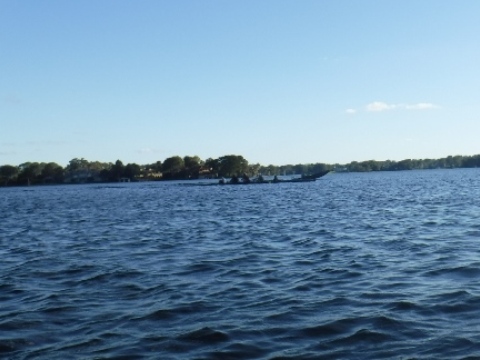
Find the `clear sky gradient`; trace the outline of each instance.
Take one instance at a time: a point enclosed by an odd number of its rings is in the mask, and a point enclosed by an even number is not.
[[[381,1],[363,0],[261,0],[104,1],[0,0],[0,164],[17,165],[27,161],[56,162],[63,166],[75,157],[101,161],[147,164],[175,155],[197,155],[204,160],[230,154],[242,155],[251,163],[282,165],[302,163],[346,163],[351,161],[438,158],[450,155],[474,155],[480,152],[480,0],[402,0]]]

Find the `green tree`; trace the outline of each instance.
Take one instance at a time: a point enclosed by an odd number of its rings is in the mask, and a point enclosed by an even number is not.
[[[279,167],[271,164],[262,169],[262,172],[269,176],[280,175],[280,171]]]
[[[245,173],[248,173],[249,168],[248,167],[248,161],[239,155],[227,155],[219,158],[219,176],[231,177],[235,175],[239,176]]]
[[[480,155],[476,155],[472,156],[469,156],[464,159],[464,167],[480,167]]]
[[[155,178],[153,174],[157,174],[157,175],[162,172],[162,162],[160,161],[156,161],[155,163],[149,164],[142,166],[141,167],[142,178],[149,179]]]
[[[21,185],[31,185],[39,182],[39,178],[41,174],[43,167],[40,163],[36,162],[27,162],[19,165],[18,183]]]
[[[150,165],[150,168],[156,172],[161,172],[162,170],[162,162],[160,161],[156,161],[154,164]]]
[[[400,170],[412,170],[413,168],[413,164],[411,159],[404,159],[406,160],[399,161],[397,164],[397,169]]]
[[[209,158],[205,161],[204,165],[210,172],[216,176],[218,176],[218,174],[220,167],[220,163],[218,159]]]
[[[111,168],[109,172],[110,176],[110,180],[115,181],[119,181],[124,175],[124,171],[125,167],[122,162],[123,161],[117,160],[113,166]]]
[[[185,156],[183,160],[184,162],[184,173],[185,171],[184,177],[189,178],[198,178],[198,173],[199,175],[200,168],[203,162],[202,161],[198,156]]]
[[[280,174],[285,175],[294,175],[295,173],[295,171],[293,165],[282,165],[279,170]]]
[[[368,171],[368,169],[364,163],[353,161],[348,166],[348,170],[352,172],[363,172]]]
[[[43,168],[41,173],[41,177],[44,183],[59,183],[63,182],[64,178],[64,172],[62,167],[56,163],[55,162],[51,162],[46,164],[45,164]]]
[[[446,159],[446,167],[451,168],[458,168],[462,166],[462,157],[457,155],[458,156],[448,156]]]
[[[315,163],[317,164],[313,164],[311,168],[311,173],[314,174],[322,172],[327,170],[331,170],[331,166],[323,163]]]
[[[4,166],[0,166],[0,180],[5,186],[17,176],[18,172],[19,171],[17,167],[10,165],[2,165]]]
[[[106,169],[110,169],[112,165],[111,163],[108,163],[96,161],[91,161],[93,162],[88,162],[88,169],[96,173],[98,173],[103,170]]]
[[[89,168],[89,162],[83,158],[80,159],[76,158],[75,158],[71,160],[70,159],[69,163],[66,168],[67,171],[72,173],[80,170],[88,170]]]
[[[308,174],[309,172],[309,166],[306,164],[297,164],[293,166],[293,167],[295,174]]]
[[[123,175],[131,180],[133,180],[138,176],[139,176],[141,172],[141,168],[138,164],[134,163],[130,163],[126,165],[124,169]]]
[[[261,166],[258,162],[257,164],[253,164],[249,165],[249,170],[248,172],[250,176],[258,176],[260,172]]]
[[[185,168],[190,169],[192,168],[195,169],[201,166],[202,164],[202,163],[201,159],[197,156],[185,156],[183,160],[184,160],[184,164]]]
[[[165,177],[168,178],[178,178],[181,171],[184,170],[184,160],[179,156],[173,156],[164,160],[163,164],[162,165],[162,173],[163,171]]]

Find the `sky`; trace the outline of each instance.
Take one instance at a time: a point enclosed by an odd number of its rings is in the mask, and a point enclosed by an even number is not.
[[[352,161],[439,158],[451,155],[473,155],[480,154],[480,0],[361,0],[246,0],[238,1],[216,0],[98,0],[74,1],[52,0],[0,0],[0,165],[18,165],[27,161],[56,162],[64,167],[72,158],[84,158],[90,161],[148,164],[174,156],[198,156],[204,160],[232,154],[241,155],[251,163],[280,165],[306,163],[348,163]]]

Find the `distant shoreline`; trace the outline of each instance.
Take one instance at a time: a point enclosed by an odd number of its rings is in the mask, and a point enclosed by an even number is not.
[[[369,160],[360,162],[354,161],[347,164],[328,164],[322,163],[287,165],[278,166],[270,165],[250,164],[242,155],[226,155],[216,159],[201,160],[198,156],[174,156],[152,164],[139,165],[134,163],[124,165],[119,159],[114,163],[105,163],[76,158],[71,160],[67,166],[63,167],[53,162],[46,163],[30,162],[23,163],[17,166],[11,165],[0,165],[0,187],[15,186],[78,184],[153,181],[188,180],[228,178],[245,174],[252,177],[260,175],[270,176],[281,175],[309,175],[327,170],[339,173],[348,172],[364,172],[443,169],[468,168],[475,168],[480,167],[480,155],[466,156],[460,155],[437,159],[407,159],[400,161],[381,161]]]

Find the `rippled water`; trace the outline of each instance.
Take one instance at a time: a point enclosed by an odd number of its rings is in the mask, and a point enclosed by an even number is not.
[[[141,183],[0,189],[0,358],[11,359],[438,359],[480,359],[480,169],[354,174],[330,174],[316,182],[238,186],[193,186],[189,183]]]

